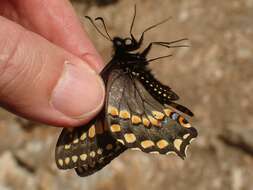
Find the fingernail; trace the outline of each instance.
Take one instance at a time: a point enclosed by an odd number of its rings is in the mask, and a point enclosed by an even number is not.
[[[52,106],[57,110],[67,116],[73,118],[83,119],[92,115],[100,109],[103,103],[104,95],[105,91],[104,90],[104,85],[101,78],[86,64],[82,63],[76,64],[71,64],[70,62],[66,62],[64,68],[62,75],[54,89],[52,94],[51,101]]]

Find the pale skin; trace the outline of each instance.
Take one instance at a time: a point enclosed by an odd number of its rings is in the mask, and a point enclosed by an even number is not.
[[[103,67],[103,62],[84,30],[69,1],[65,0],[0,0],[0,106],[16,114],[32,120],[56,126],[69,127],[78,126],[87,122],[99,112],[103,104],[104,96],[104,86],[102,81],[98,74]]]

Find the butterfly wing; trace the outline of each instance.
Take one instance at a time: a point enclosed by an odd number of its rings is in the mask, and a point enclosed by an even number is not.
[[[83,176],[87,176],[99,170],[109,163],[113,159],[116,157],[126,149],[123,145],[115,140],[108,129],[103,125],[103,121],[101,115],[86,125],[81,127],[73,128],[64,128],[59,138],[56,148],[56,161],[58,168],[63,169],[70,169],[75,168],[78,175]]]
[[[197,136],[197,132],[195,128],[192,127],[184,117],[177,112],[165,106],[152,96],[136,75],[130,75],[119,69],[113,71],[109,77],[108,84],[108,98],[106,104],[106,118],[107,118],[110,131],[117,141],[129,148],[141,150],[148,153],[154,152],[164,154],[175,153],[183,159],[186,155],[186,150],[191,140]]]

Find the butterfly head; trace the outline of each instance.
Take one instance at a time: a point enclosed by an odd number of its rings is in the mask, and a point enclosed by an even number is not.
[[[119,37],[114,37],[112,41],[113,43],[113,47],[116,52],[129,52],[134,51],[138,49],[139,49],[139,45],[137,41],[132,37],[123,38]]]

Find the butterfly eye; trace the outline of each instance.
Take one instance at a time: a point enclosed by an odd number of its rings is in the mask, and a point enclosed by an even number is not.
[[[131,45],[132,43],[132,39],[128,38],[127,37],[124,41],[125,45]]]
[[[121,46],[122,44],[122,42],[118,40],[117,39],[116,44],[117,46]]]

